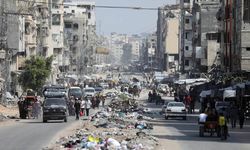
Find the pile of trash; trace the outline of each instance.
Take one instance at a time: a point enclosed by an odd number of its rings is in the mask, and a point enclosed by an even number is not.
[[[0,114],[0,121],[4,121],[5,120],[9,118],[1,113]]]
[[[130,98],[124,97],[120,97],[119,99],[115,99],[111,101],[107,108],[104,108],[93,115],[87,121],[83,122],[83,128],[75,131],[74,135],[68,137],[64,137],[60,139],[56,142],[56,148],[52,149],[60,149],[67,148],[78,150],[153,150],[158,144],[158,138],[151,136],[151,132],[153,128],[152,124],[148,123],[147,120],[154,119],[146,115],[151,113],[151,111],[142,107],[140,107],[136,101]]]

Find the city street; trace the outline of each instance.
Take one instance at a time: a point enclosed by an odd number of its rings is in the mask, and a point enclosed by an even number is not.
[[[199,137],[199,129],[197,121],[198,114],[192,114],[188,115],[187,121],[182,120],[174,119],[165,120],[164,116],[158,113],[154,115],[155,120],[151,122],[155,128],[152,133],[155,137],[159,138],[160,143],[159,150],[165,150],[171,148],[171,150],[214,150],[218,149],[225,150],[249,150],[250,146],[249,138],[250,136],[250,126],[248,120],[248,125],[244,125],[244,129],[239,129],[239,126],[235,129],[232,130],[228,124],[230,130],[229,132],[230,136],[227,141],[222,141],[214,135],[212,138],[209,134],[204,137]],[[161,110],[161,106],[157,106],[153,103],[151,103],[146,106],[153,111],[159,112]]]
[[[51,121],[47,123],[43,123],[41,119],[37,120],[23,120],[17,121],[8,125],[4,125],[0,127],[0,147],[5,149],[6,150],[40,150],[48,145],[54,137],[55,136],[61,131],[62,131],[68,127],[81,122],[76,122],[74,117],[70,117],[69,116],[67,124],[62,121]]]

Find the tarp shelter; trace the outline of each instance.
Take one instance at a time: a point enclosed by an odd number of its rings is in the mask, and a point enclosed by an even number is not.
[[[224,101],[225,99],[226,98],[232,98],[236,97],[236,90],[224,90],[223,97]]]
[[[212,94],[212,90],[204,90],[200,93],[200,97],[204,98]]]
[[[191,84],[199,82],[206,82],[204,83],[209,82],[208,79],[203,78],[199,78],[197,79],[188,79],[180,80],[173,82],[176,84]]]

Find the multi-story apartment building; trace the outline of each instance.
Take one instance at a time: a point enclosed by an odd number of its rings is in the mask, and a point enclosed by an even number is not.
[[[222,70],[226,72],[237,72],[242,70],[246,71],[250,71],[250,45],[249,41],[250,33],[250,1],[246,0],[221,0],[221,7],[217,14],[217,18],[219,22],[220,27],[221,43],[220,47],[221,49],[221,56]]]
[[[63,14],[64,16],[64,11],[63,0],[52,0],[51,9],[51,13],[52,19],[51,23],[52,23],[51,27],[52,41],[52,46],[54,59],[54,63],[55,63],[57,68],[59,68],[61,72],[64,72],[68,71],[69,67],[69,51],[68,49],[64,49],[64,19]]]
[[[183,72],[188,72],[194,69],[193,66],[194,63],[192,57],[193,52],[192,41],[193,37],[192,26],[192,18],[193,20],[192,11],[192,5],[193,3],[189,0],[180,0],[181,15],[180,20],[180,39],[179,56],[180,70]]]
[[[128,43],[130,43],[132,47],[131,48],[132,57],[131,59],[135,61],[138,61],[139,60],[140,52],[141,38],[137,35],[132,35],[130,38],[129,36]]]
[[[64,2],[64,27],[65,39],[66,43],[65,43],[69,49],[70,57],[70,72],[75,74],[82,75],[87,72],[87,68],[93,58],[93,54],[94,48],[94,39],[93,39],[95,31],[95,14],[94,16],[95,3],[93,2],[79,1],[67,1],[69,2]]]
[[[168,6],[160,7],[158,11],[157,32],[157,48],[156,55],[159,67],[160,65],[162,69],[168,71],[172,70],[177,70],[179,62],[179,48],[180,42],[179,37],[180,9],[179,5],[171,5],[173,6]]]
[[[146,36],[142,43],[142,51],[143,63],[144,69],[149,71],[155,69],[159,69],[156,59],[156,54],[157,42],[157,38],[156,34],[151,34]]]
[[[220,65],[218,63],[218,59],[217,54],[219,50],[218,45],[219,47],[219,42],[217,41],[218,37],[218,27],[217,23],[216,14],[219,9],[220,5],[219,4],[219,0],[197,0],[193,2],[192,13],[193,18],[192,23],[192,29],[193,33],[192,46],[193,47],[192,52],[193,52],[192,56],[194,63],[193,62],[193,67],[196,72],[206,72],[210,70],[211,70],[212,66]]]
[[[110,52],[109,57],[110,63],[116,65],[120,65],[122,60],[121,57],[122,59],[123,51],[123,45],[129,42],[129,40],[128,35],[124,34],[120,34],[113,32],[112,34],[111,32],[110,39]]]

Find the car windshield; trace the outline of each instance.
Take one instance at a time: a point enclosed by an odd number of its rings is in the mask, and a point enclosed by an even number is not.
[[[169,102],[168,107],[184,107],[184,104],[182,103],[170,103]]]
[[[64,99],[47,99],[46,101],[45,99],[44,106],[51,106],[55,105],[60,106],[66,106],[66,103]]]
[[[70,91],[70,94],[78,95],[81,95],[82,93],[81,89],[70,89],[69,93]]]
[[[92,93],[94,93],[96,91],[92,89],[85,89],[85,92]]]

